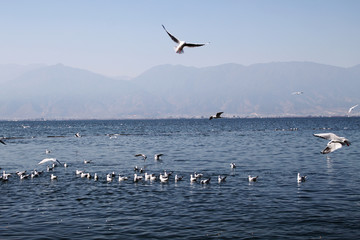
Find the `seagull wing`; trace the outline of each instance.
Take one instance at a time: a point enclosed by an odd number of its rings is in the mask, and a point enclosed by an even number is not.
[[[180,42],[177,38],[169,33],[164,26],[163,24],[162,26],[167,33],[174,42],[179,44]]]
[[[330,141],[327,145],[325,149],[320,153],[325,154],[326,154],[334,151],[342,147],[342,144],[337,142]]]
[[[218,112],[216,115],[216,117],[220,117],[223,112]]]
[[[184,47],[198,47],[206,45],[204,44],[206,43],[202,44],[198,44],[190,43],[186,43],[185,42]]]
[[[57,162],[61,164],[56,158],[46,158],[44,159],[38,163],[39,165],[47,162]]]
[[[0,139],[0,143],[1,143],[5,145],[6,145],[6,143]]]
[[[313,134],[314,136],[329,140],[334,140],[339,138],[338,136],[332,133],[321,133],[317,134]]]
[[[358,104],[353,106],[348,110],[348,114],[349,113],[355,108],[359,105]]]

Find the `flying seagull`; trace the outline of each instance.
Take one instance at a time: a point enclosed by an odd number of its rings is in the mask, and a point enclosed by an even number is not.
[[[163,24],[162,26],[167,33],[174,42],[178,44],[175,48],[174,47],[176,53],[180,54],[184,53],[183,48],[186,47],[197,47],[204,46],[206,44],[210,44],[208,43],[198,44],[192,43],[188,43],[184,41],[182,41],[178,39],[174,36],[168,32],[164,26]]]
[[[334,151],[340,148],[344,145],[350,146],[349,145],[351,144],[349,140],[343,137],[340,137],[333,133],[320,133],[318,134],[313,134],[314,136],[329,140],[330,140],[327,145],[325,149],[322,151],[321,152],[322,154],[326,154]]]
[[[348,113],[349,114],[350,114],[352,110],[358,106],[358,104],[355,105],[349,108]]]
[[[209,120],[220,118],[221,118],[221,114],[224,112],[219,112],[217,113],[215,114],[217,115],[210,116]]]
[[[55,163],[56,162],[60,164],[61,165],[60,161],[55,158],[46,158],[44,159],[38,163],[39,165],[47,162],[54,162]]]
[[[155,154],[154,157],[155,160],[161,160],[160,157],[164,154]]]
[[[135,157],[139,157],[139,156],[143,157],[144,162],[147,158],[148,157],[144,154],[136,154]]]

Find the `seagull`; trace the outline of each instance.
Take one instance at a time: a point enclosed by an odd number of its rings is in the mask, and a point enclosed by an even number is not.
[[[128,177],[124,176],[122,176],[119,174],[118,180],[119,182],[123,181],[128,180]]]
[[[55,158],[46,158],[44,159],[37,164],[39,165],[47,162],[51,162],[56,163],[56,162],[60,164],[61,165],[62,165],[60,161],[59,161]]]
[[[230,163],[230,167],[232,168],[236,168],[236,164],[233,162],[234,163]]]
[[[81,136],[79,132],[78,131],[75,135],[75,137],[81,137]]]
[[[358,106],[358,104],[355,105],[349,108],[348,112],[348,116],[350,114],[352,110]]]
[[[142,180],[143,177],[141,176],[136,175],[138,174],[134,174],[134,182],[140,182],[138,181]]]
[[[162,26],[167,33],[174,42],[178,44],[175,48],[174,47],[176,53],[180,54],[184,53],[183,48],[186,47],[197,47],[204,46],[206,44],[210,44],[208,43],[197,44],[192,43],[188,43],[184,41],[182,41],[178,39],[168,32],[164,26],[163,24]]]
[[[253,177],[250,175],[248,177],[249,182],[256,182],[258,177],[259,176]]]
[[[300,95],[304,93],[301,91],[296,91],[298,92],[293,92],[292,95]]]
[[[197,180],[197,178],[191,174],[190,177],[190,182],[196,182]]]
[[[219,183],[227,181],[226,180],[226,176],[223,176],[219,175],[218,177],[218,181]]]
[[[160,174],[159,178],[161,182],[168,182],[169,178],[170,177]]]
[[[181,176],[175,175],[175,182],[181,181],[183,178],[183,176]]]
[[[3,143],[1,144],[6,145],[6,143],[1,139],[0,138],[0,143]]]
[[[325,149],[322,151],[321,152],[322,154],[326,154],[334,151],[340,148],[344,145],[350,146],[349,145],[351,144],[349,140],[343,137],[340,137],[336,135],[333,133],[321,133],[317,134],[313,134],[314,136],[329,140],[330,140],[327,145]]]
[[[194,176],[194,177],[198,179],[202,177],[204,175],[200,173],[197,174],[195,171]]]
[[[156,176],[155,174],[151,174],[150,177],[150,181],[155,181],[157,177]]]
[[[161,160],[160,157],[164,154],[155,154],[154,157],[155,160]]]
[[[87,164],[92,162],[92,160],[84,160],[84,164]]]
[[[210,116],[209,120],[220,118],[221,118],[221,114],[224,112],[217,112],[219,113],[215,113],[217,114],[215,115]]]
[[[209,179],[201,180],[200,183],[203,184],[209,184],[211,179],[212,178],[207,178]]]
[[[50,179],[52,180],[56,180],[57,178],[58,177],[53,174],[52,173]]]
[[[106,177],[107,181],[107,182],[111,182],[113,179],[112,174],[107,174],[107,179]]]
[[[10,173],[6,173],[5,169],[4,171],[3,169],[3,175],[2,173],[3,179],[6,178],[7,178],[12,175]]]
[[[47,154],[51,153],[51,151],[47,149],[45,150],[45,154]]]
[[[297,182],[301,183],[299,182],[305,182],[307,177],[308,176],[301,176],[299,172],[297,175]]]
[[[98,176],[96,172],[94,175],[94,181],[98,181]]]
[[[68,164],[66,163],[65,162],[63,166],[66,168],[68,167]]]
[[[139,157],[139,156],[143,157],[144,162],[147,158],[148,157],[144,154],[136,154],[135,157]]]
[[[79,175],[84,172],[81,170],[77,170],[75,171],[76,175]]]

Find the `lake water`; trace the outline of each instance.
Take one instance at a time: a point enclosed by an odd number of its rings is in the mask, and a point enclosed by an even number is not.
[[[358,239],[360,235],[360,118],[287,118],[283,119],[209,119],[82,121],[0,121],[0,133],[7,145],[0,145],[0,167],[7,172],[45,170],[39,178],[21,180],[15,174],[6,182],[0,182],[0,239],[200,239]],[[135,184],[132,180],[106,183],[106,174],[112,172],[132,177],[136,165],[144,168],[149,173],[159,174],[165,170],[175,172],[168,183],[144,181]],[[312,133],[331,132],[349,139],[353,143],[327,155],[320,154],[328,141],[314,137]],[[50,180],[50,172],[46,172],[46,165],[37,165],[40,160],[52,156],[70,167],[56,167],[53,173],[58,176],[58,180]],[[211,177],[211,184],[190,183],[190,173],[202,172],[205,178]],[[81,178],[74,173],[77,169],[98,174],[100,178],[97,183],[92,179]],[[296,179],[298,172],[307,176],[307,181],[299,184]],[[259,175],[258,182],[248,183],[248,175]],[[176,174],[185,176],[183,181],[175,183],[172,177]],[[148,155],[147,161],[134,157],[138,152]],[[226,182],[218,184],[217,175],[227,175]],[[163,153],[162,161],[155,161],[153,156],[157,153]],[[236,162],[237,169],[230,169],[230,162]],[[89,164],[83,164],[84,159],[93,161]],[[79,139],[73,135],[78,132],[82,134]],[[50,150],[51,154],[45,154],[46,149]]]

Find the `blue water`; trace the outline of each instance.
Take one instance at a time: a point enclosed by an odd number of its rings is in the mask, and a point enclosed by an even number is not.
[[[127,120],[105,121],[0,121],[0,135],[8,145],[0,145],[0,167],[7,172],[39,170],[45,170],[44,174],[38,178],[23,180],[14,175],[6,182],[0,182],[0,239],[52,239],[56,238],[85,239],[318,239],[357,239],[360,235],[360,154],[359,150],[360,134],[360,118],[292,118],[286,119],[219,119],[210,121],[206,119],[186,120]],[[145,168],[147,172],[159,174],[165,170],[184,176],[184,180],[175,184],[172,177],[169,183],[143,181],[138,183],[129,180],[125,182],[106,182],[106,174],[114,171],[118,174],[132,176],[134,165]],[[312,136],[312,133],[331,132],[349,139],[353,143],[327,155],[319,154],[328,141]],[[36,164],[46,157],[53,157],[68,164],[69,168],[57,167],[53,173],[58,176],[58,180],[51,181],[45,165]],[[211,177],[211,184],[190,183],[189,177],[194,171],[203,173],[205,178]],[[98,174],[101,179],[97,182],[75,176],[76,169]],[[298,172],[308,176],[307,182],[298,184],[296,178]],[[259,175],[258,182],[248,183],[247,175]],[[219,184],[216,179],[219,174],[228,176],[225,183]],[[139,152],[148,155],[146,162],[133,156]],[[155,161],[152,156],[157,153],[164,153],[163,161]],[[230,169],[231,161],[238,165],[235,170]],[[81,132],[82,138],[74,137],[75,132]],[[92,164],[84,164],[83,159],[92,160]],[[118,134],[111,139],[107,134]],[[50,154],[45,154],[46,149],[52,150]]]

